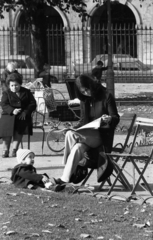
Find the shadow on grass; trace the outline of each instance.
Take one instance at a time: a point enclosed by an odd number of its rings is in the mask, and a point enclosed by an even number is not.
[[[50,166],[46,167],[37,167],[37,170],[47,170],[58,169],[62,169],[65,167],[63,166]],[[12,168],[7,168],[7,171],[11,171],[14,169]],[[5,172],[6,170],[2,171],[0,171],[1,172]]]
[[[90,193],[95,196],[99,195],[99,196],[101,195],[109,199],[110,198],[114,196],[119,196],[126,199],[130,198],[131,194],[131,190],[123,188],[122,187],[121,185],[116,185],[116,186],[113,190],[109,195],[107,193],[109,189],[109,187],[108,185],[104,185],[102,189],[97,188],[100,186],[96,185],[90,185],[88,186],[76,186],[77,192],[81,194],[82,193]],[[149,191],[147,191],[147,187],[146,186],[146,191],[140,186],[138,186],[136,190],[135,194],[131,195],[134,196],[130,199],[134,198],[132,199],[136,200],[141,199],[143,200],[149,197],[151,197],[151,195]],[[151,189],[153,189],[153,183],[149,183]],[[132,188],[132,183],[131,186]],[[145,186],[144,184],[143,187]]]

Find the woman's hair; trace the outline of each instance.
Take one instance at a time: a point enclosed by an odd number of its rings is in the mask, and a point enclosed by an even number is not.
[[[21,86],[22,84],[22,75],[17,72],[15,72],[10,74],[9,74],[6,80],[7,85],[11,84],[9,83],[12,82],[16,82],[20,84]]]
[[[15,71],[15,70],[17,67],[17,63],[15,62],[8,62],[7,66],[6,67],[7,70],[11,72]]]
[[[98,80],[93,78],[90,76],[85,74],[81,74],[76,80],[76,92],[77,96],[81,101],[85,101],[88,97],[89,98],[97,99],[97,96],[99,96],[99,91],[101,91],[101,85]],[[81,93],[80,89],[81,87],[89,89],[91,93],[91,97],[86,96]]]
[[[44,70],[51,69],[51,66],[49,64],[45,63],[43,67]]]
[[[103,62],[100,60],[98,61],[97,62],[98,67],[99,66],[103,66]]]

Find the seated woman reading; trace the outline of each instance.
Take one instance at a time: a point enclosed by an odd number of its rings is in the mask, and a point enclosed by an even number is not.
[[[116,105],[115,100],[112,94],[108,92],[106,88],[100,84],[98,80],[91,77],[87,75],[81,74],[76,80],[76,90],[77,96],[80,101],[81,105],[81,118],[78,124],[75,128],[79,128],[84,125],[96,119],[101,118],[100,128],[96,129],[77,129],[78,133],[72,130],[67,130],[65,138],[65,144],[64,159],[63,159],[65,166],[63,173],[61,177],[57,179],[55,179],[56,187],[55,191],[60,191],[64,189],[63,183],[67,183],[71,181],[71,176],[75,171],[79,162],[83,159],[84,153],[93,148],[93,149],[100,148],[103,144],[105,151],[110,152],[113,144],[114,131],[119,121],[119,117]]]

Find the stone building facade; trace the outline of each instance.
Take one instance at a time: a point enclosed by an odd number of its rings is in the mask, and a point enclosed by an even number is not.
[[[63,13],[58,7],[47,9],[47,13],[50,19],[53,24],[59,23],[62,27],[63,46],[59,57],[64,56],[63,65],[71,66],[73,62],[86,63],[91,62],[94,57],[99,54],[107,54],[107,9],[102,0],[99,0],[98,5],[92,0],[84,0],[87,6],[87,11],[91,17],[88,18],[86,22],[82,22],[77,13],[72,11],[68,14]],[[112,0],[111,2],[112,14],[112,31],[114,32],[113,39],[113,53],[125,53],[137,58],[145,63],[153,63],[153,16],[152,12],[153,8],[153,0],[118,0],[117,3]],[[29,54],[29,49],[28,41],[22,45],[22,39],[20,42],[20,51],[19,53],[18,41],[18,37],[16,31],[17,28],[23,26],[24,21],[25,21],[20,8],[15,11],[4,13],[5,18],[0,21],[0,56],[8,54]],[[47,50],[52,53],[53,49],[52,47]],[[54,51],[56,51],[56,47],[54,47]],[[9,30],[13,29],[13,31]]]

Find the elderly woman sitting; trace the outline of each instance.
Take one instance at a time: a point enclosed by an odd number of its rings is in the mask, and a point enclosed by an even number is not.
[[[21,86],[22,84],[22,78],[21,74],[15,73],[13,73],[7,76],[6,82],[8,87],[8,90],[4,91],[1,99],[2,115],[0,121],[0,136],[3,140],[3,150],[2,157],[5,158],[5,157],[9,157],[9,152],[12,136],[13,138],[13,146],[12,157],[15,157],[20,143],[24,134],[27,134],[32,135],[32,119],[31,115],[32,113],[36,108],[36,102],[31,92],[27,89]]]

